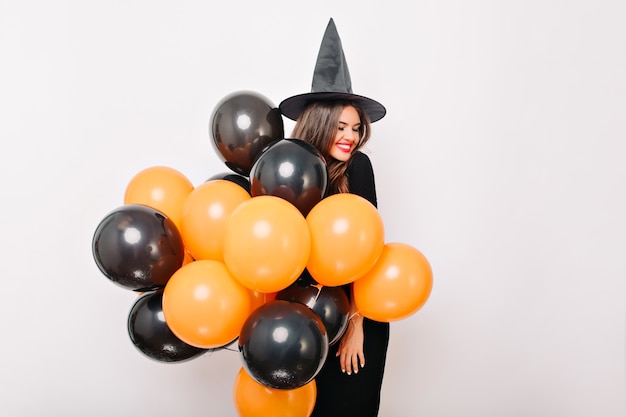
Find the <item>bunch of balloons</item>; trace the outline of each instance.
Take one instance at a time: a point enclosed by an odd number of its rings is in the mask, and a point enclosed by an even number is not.
[[[231,172],[215,174],[197,187],[183,174],[172,167],[152,166],[137,173],[126,186],[123,204],[107,214],[97,226],[92,241],[92,252],[98,268],[111,282],[140,294],[127,316],[130,340],[143,355],[161,362],[179,362],[194,359],[209,351],[218,351],[236,342],[243,362],[234,384],[234,402],[240,416],[310,416],[316,397],[315,377],[324,363],[330,346],[338,341],[346,328],[351,308],[344,287],[351,284],[355,305],[363,316],[379,321],[396,321],[414,314],[428,299],[432,286],[432,271],[423,253],[405,243],[385,242],[383,221],[372,203],[354,194],[338,194],[325,197],[328,178],[326,162],[317,149],[302,140],[285,138],[280,112],[266,97],[254,92],[240,90],[222,99],[211,114],[210,131],[214,148]]]

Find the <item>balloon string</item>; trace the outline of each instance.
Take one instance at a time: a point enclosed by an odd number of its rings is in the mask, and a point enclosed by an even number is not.
[[[315,299],[309,300],[306,304],[306,306],[312,309],[316,303],[321,293],[321,290],[323,286],[319,284],[316,284],[311,286],[314,286],[317,290],[317,292],[314,298]]]
[[[321,294],[322,289],[323,287],[322,285],[318,283],[316,286],[317,290],[318,290],[316,295],[315,297],[315,301],[316,303],[318,299]]]
[[[359,317],[361,316],[360,312],[356,311],[357,312],[352,313],[349,318],[349,320],[351,320],[355,317]]]

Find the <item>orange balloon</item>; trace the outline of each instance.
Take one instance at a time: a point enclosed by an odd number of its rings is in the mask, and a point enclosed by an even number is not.
[[[384,244],[384,228],[382,219],[374,205],[364,198],[354,194],[345,193],[328,196],[314,206],[306,218],[311,234],[311,253],[306,267],[312,276],[319,284],[329,286],[338,286],[351,283],[366,273],[375,263],[382,251]]]
[[[259,383],[249,376],[243,366],[238,373],[235,380],[233,392],[235,407],[240,417],[309,417],[312,413],[314,407],[317,394],[317,389],[315,379],[305,385],[294,389],[275,389],[267,387]]]
[[[188,195],[194,188],[190,180],[179,171],[169,167],[163,166],[154,166],[145,169],[139,172],[131,179],[126,188],[124,196],[124,204],[140,204],[148,206],[159,211],[171,219],[178,228],[180,227],[182,215],[182,209],[184,201]]]
[[[224,237],[224,262],[235,278],[248,288],[265,293],[278,292],[293,283],[303,271],[309,255],[311,243],[310,234],[305,218],[294,205],[279,197],[266,195],[254,197],[243,203],[231,214],[226,223]]]
[[[183,205],[180,232],[186,247],[195,259],[210,259],[223,261],[223,246],[224,226],[227,218],[240,204],[251,198],[247,191],[237,184],[226,180],[212,180],[204,183],[193,190],[187,197]]]
[[[224,264],[218,261],[210,260],[198,260],[182,266],[175,272],[165,286],[162,301],[162,308],[166,324],[179,339],[190,345],[206,349],[222,347],[230,343],[238,337],[242,326],[251,311],[252,297],[249,290],[239,283],[228,271]]]
[[[431,266],[425,256],[418,249],[403,243],[387,243],[384,247],[382,254],[372,269],[353,283],[353,294],[355,305],[362,315],[373,320],[385,322],[396,321],[412,315],[424,305],[428,299],[432,290],[433,278]]]

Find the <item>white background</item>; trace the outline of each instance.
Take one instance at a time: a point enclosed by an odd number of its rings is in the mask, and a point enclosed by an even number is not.
[[[92,233],[105,214],[122,204],[125,187],[135,173],[150,166],[167,165],[180,170],[197,186],[213,174],[228,171],[209,144],[208,121],[216,102],[231,92],[247,89],[262,93],[276,104],[288,96],[309,91],[316,55],[329,17],[335,18],[351,71],[354,91],[383,102],[389,115],[374,125],[374,137],[367,150],[374,164],[387,241],[403,241],[421,250],[432,263],[435,282],[431,298],[417,314],[393,324],[380,416],[477,417],[624,417],[624,326],[626,206],[626,36],[623,1],[368,1],[316,2],[268,1],[0,1],[0,134],[1,138],[0,295],[0,415],[5,416],[236,416],[231,389],[241,363],[237,351],[222,351],[180,364],[162,364],[142,356],[127,338],[126,316],[137,295],[110,282],[98,271],[91,254]]]

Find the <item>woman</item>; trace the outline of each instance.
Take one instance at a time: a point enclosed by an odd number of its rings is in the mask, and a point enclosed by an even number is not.
[[[316,377],[317,399],[312,416],[357,416],[362,417],[378,415],[386,354],[389,337],[389,323],[380,323],[362,317],[351,302],[351,315],[346,331],[339,341],[330,347],[327,359],[321,371]],[[307,141],[320,150],[326,159],[329,173],[329,194],[348,192],[360,195],[376,206],[377,202],[373,169],[369,158],[359,150],[370,138],[370,126],[368,114],[356,102],[340,100],[314,101],[307,106],[296,122],[292,136]]]
[[[375,100],[352,93],[351,82],[340,39],[332,19],[329,20],[319,52],[314,73],[311,92],[287,98],[279,105],[282,115],[296,121],[291,137],[309,142],[321,152],[326,160],[329,176],[328,194],[349,192],[362,196],[376,206],[377,202],[373,169],[369,158],[360,150],[370,139],[370,124],[383,118],[386,113],[385,107]],[[389,338],[389,323],[376,322],[360,316],[351,299],[351,314],[347,328],[339,341],[332,345],[322,369],[316,377],[317,399],[312,416],[317,417],[374,417],[378,415],[386,355]],[[350,284],[343,286],[350,295]]]

